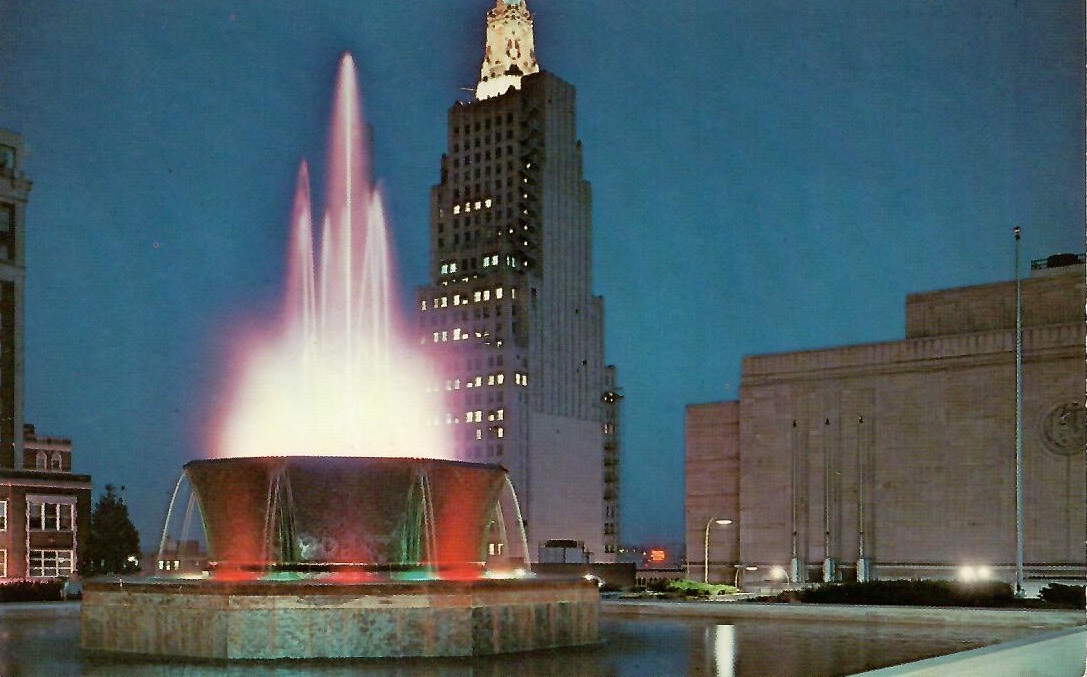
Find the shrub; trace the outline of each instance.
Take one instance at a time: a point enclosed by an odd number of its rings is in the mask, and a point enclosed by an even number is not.
[[[64,582],[58,579],[44,581],[30,580],[17,580],[0,584],[0,602],[19,602],[58,601],[62,599],[61,590]]]
[[[798,595],[800,601],[811,603],[830,603],[915,606],[966,606],[983,607],[1004,606],[1012,603],[1015,598],[1010,584],[997,581],[969,583],[941,580],[882,580],[859,583],[831,583],[788,593],[795,599]],[[787,601],[783,594],[778,596],[778,601]]]
[[[1040,590],[1040,597],[1047,602],[1064,607],[1073,608],[1083,608],[1085,603],[1085,585],[1068,585],[1056,583],[1050,583]]]
[[[730,585],[710,584],[689,580],[675,580],[668,583],[668,591],[678,593],[686,597],[701,597],[738,592],[736,588]]]

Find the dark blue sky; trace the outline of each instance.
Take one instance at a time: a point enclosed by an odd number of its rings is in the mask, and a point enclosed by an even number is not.
[[[902,338],[906,293],[1008,279],[1014,274],[1012,226],[1024,227],[1024,259],[1084,249],[1084,6],[1082,0],[916,0],[607,2],[533,0],[540,66],[576,85],[586,178],[594,185],[594,287],[607,301],[607,360],[619,366],[625,399],[623,540],[631,544],[682,540],[684,405],[737,397],[742,355]],[[123,484],[145,545],[156,541],[169,492],[183,462],[203,455],[198,440],[230,327],[269,310],[279,294],[293,180],[301,157],[321,168],[335,66],[343,50],[357,58],[367,118],[374,126],[375,173],[387,188],[404,293],[426,280],[428,195],[444,146],[446,109],[476,83],[488,0],[385,2],[362,0],[148,2],[144,0],[0,0],[0,126],[25,135],[32,188],[27,234],[26,413],[41,433],[73,438],[77,471],[93,473],[97,492],[106,483]]]

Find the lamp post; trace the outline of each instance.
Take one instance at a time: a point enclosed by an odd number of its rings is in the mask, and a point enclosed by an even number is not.
[[[715,524],[723,526],[732,523],[733,520],[721,518],[711,518],[706,522],[704,541],[704,558],[703,563],[704,583],[708,583],[709,548],[709,538],[711,526]]]

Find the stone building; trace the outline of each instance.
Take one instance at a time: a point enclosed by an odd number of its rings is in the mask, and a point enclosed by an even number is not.
[[[497,463],[507,468],[520,500],[531,554],[549,540],[581,541],[596,561],[614,561],[618,540],[619,391],[614,369],[604,364],[604,300],[592,292],[591,191],[582,173],[582,147],[576,135],[575,88],[537,66],[532,19],[524,1],[498,0],[487,16],[485,53],[474,101],[455,103],[448,112],[447,149],[441,160],[440,182],[431,189],[430,284],[417,290],[419,338],[443,358],[443,385],[451,405],[445,424],[454,426],[459,454],[463,460]]]
[[[24,425],[23,384],[23,345],[25,258],[25,213],[31,185],[22,168],[23,144],[20,135],[0,129],[0,578],[49,578],[69,575],[78,565],[83,545],[81,534],[88,534],[91,497],[91,477],[71,473],[71,441],[63,438],[39,437],[32,425]]]
[[[702,572],[708,532],[710,578],[729,581],[740,572],[744,581],[810,581],[911,577],[956,578],[962,571],[1012,581],[1016,580],[1016,295],[1014,281],[909,295],[906,302],[906,339],[899,341],[749,357],[743,361],[739,400],[687,407],[687,554],[695,572]],[[1083,257],[1060,255],[1032,263],[1031,275],[1022,281],[1022,404],[1024,570],[1027,578],[1083,577],[1084,481],[1085,287]],[[706,527],[717,517],[733,520],[730,525]]]

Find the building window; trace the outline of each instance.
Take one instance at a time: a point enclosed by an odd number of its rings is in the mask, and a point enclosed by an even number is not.
[[[7,549],[0,549],[0,578],[7,578]]]
[[[63,462],[61,454],[58,452],[54,452],[51,458],[51,470],[63,470]]]
[[[29,550],[29,576],[33,578],[52,578],[68,576],[73,572],[73,550]]]
[[[47,469],[47,456],[44,451],[40,451],[36,453],[35,464],[35,468],[38,470],[43,470]]]
[[[0,500],[0,531],[3,531],[7,529],[7,500]]]
[[[56,531],[69,531],[73,529],[74,515],[74,505],[67,503],[41,502],[28,499],[27,516],[28,529],[33,530]]]

